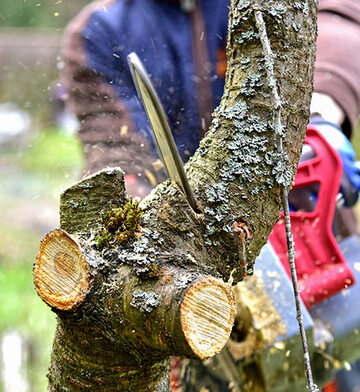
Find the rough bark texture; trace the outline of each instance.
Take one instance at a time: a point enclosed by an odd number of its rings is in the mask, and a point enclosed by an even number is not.
[[[103,229],[99,217],[112,206],[120,206],[126,204],[125,186],[121,169],[106,169],[77,183],[62,194],[60,213],[61,229],[49,233],[42,242],[34,269],[34,282],[39,295],[60,316],[54,343],[49,378],[51,391],[67,390],[130,391],[164,391],[168,389],[168,359],[171,354],[190,356],[204,359],[220,351],[228,339],[235,316],[234,298],[230,285],[205,273],[192,254],[176,255],[176,236],[180,240],[184,235],[183,229],[177,227],[167,234],[174,242],[166,244],[166,236],[156,229],[156,223],[143,217],[138,236],[127,238],[120,244],[114,240],[110,241],[109,246],[100,251],[97,240],[103,236]],[[87,262],[87,267],[78,272],[84,258]]]
[[[230,14],[228,44],[228,65],[225,90],[222,100],[214,115],[212,126],[194,156],[187,165],[187,172],[199,201],[205,212],[205,231],[207,251],[215,260],[216,270],[227,277],[235,267],[234,280],[239,282],[245,274],[252,274],[254,262],[278,218],[281,207],[280,186],[290,186],[294,176],[307,125],[312,87],[313,67],[315,56],[316,22],[316,1],[257,1],[239,0],[234,2]],[[266,73],[267,59],[264,55],[255,21],[254,12],[257,8],[262,9],[273,53],[275,74],[282,103],[283,135],[276,136],[274,124],[274,105]],[[245,234],[246,246],[246,260],[242,260],[239,267],[239,241],[233,234],[237,222],[242,223],[250,235]],[[278,153],[277,136],[282,136],[284,153]]]
[[[39,289],[39,280],[44,279],[37,272],[46,260],[39,256],[34,270],[36,287],[43,300],[49,304],[58,315],[58,326],[55,338],[49,375],[50,391],[168,391],[168,357],[174,355],[207,358],[222,349],[231,331],[235,306],[230,285],[224,282],[236,283],[252,272],[254,261],[279,216],[281,205],[280,190],[282,186],[289,187],[293,179],[306,129],[311,94],[316,32],[316,2],[312,0],[294,1],[290,0],[264,1],[233,0],[230,15],[228,46],[229,63],[224,96],[214,115],[212,126],[197,152],[185,168],[200,207],[194,212],[175,184],[168,181],[158,186],[140,205],[142,212],[140,226],[130,227],[130,222],[136,222],[137,207],[127,199],[121,170],[109,169],[83,180],[63,193],[61,201],[61,227],[78,246],[88,263],[87,295],[66,309],[61,306],[62,301],[50,301],[48,295]],[[255,9],[262,9],[274,55],[274,68],[282,103],[281,113],[285,130],[276,135],[274,125],[274,105],[266,73],[268,58],[264,56],[254,17]],[[115,206],[122,221],[122,232],[104,232],[102,213]],[[279,137],[283,139],[284,152],[280,154],[277,144]],[[70,263],[66,262],[52,272],[65,268],[69,274]],[[65,293],[59,289],[59,298]]]

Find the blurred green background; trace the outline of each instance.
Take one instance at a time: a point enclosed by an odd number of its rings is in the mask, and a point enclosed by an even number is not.
[[[16,352],[6,352],[6,341],[15,335],[20,340],[25,364],[23,377],[27,385],[18,385],[16,392],[46,392],[46,376],[56,321],[55,316],[36,294],[32,282],[32,268],[41,238],[49,231],[58,227],[58,203],[60,191],[81,176],[82,160],[81,148],[74,131],[55,120],[53,90],[57,83],[62,65],[59,50],[64,26],[89,0],[70,1],[48,0],[1,0],[0,5],[0,349],[0,392],[4,390],[4,358]],[[14,113],[21,114],[31,123],[22,131],[8,134],[4,130],[8,124],[11,129],[18,119]],[[12,102],[12,106],[3,104]]]
[[[11,102],[17,105],[17,110],[25,110],[31,121],[26,132],[0,140],[0,343],[3,336],[15,332],[21,339],[27,365],[25,378],[28,384],[26,391],[41,392],[46,390],[46,370],[48,365],[55,324],[55,316],[35,293],[32,281],[32,267],[38,248],[40,239],[49,231],[58,226],[58,203],[60,191],[76,180],[81,174],[83,159],[80,146],[75,133],[56,123],[54,119],[54,104],[51,98],[53,89],[57,82],[62,65],[59,51],[64,25],[89,1],[85,0],[67,1],[55,0],[0,0],[0,125],[1,129],[1,104]],[[360,157],[360,132],[357,132],[353,143]],[[0,359],[0,371],[4,368]],[[0,392],[3,392],[1,381]]]

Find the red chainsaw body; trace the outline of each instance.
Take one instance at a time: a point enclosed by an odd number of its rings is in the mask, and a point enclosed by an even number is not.
[[[308,126],[305,143],[309,145],[315,153],[314,157],[299,164],[292,193],[305,187],[316,189],[316,205],[312,211],[296,211],[290,212],[292,230],[295,246],[295,260],[300,290],[300,294],[303,301],[308,308],[328,297],[353,284],[355,280],[350,268],[345,260],[333,234],[332,225],[336,204],[336,198],[339,191],[342,174],[342,161],[337,152],[330,146],[322,135],[312,126]],[[269,238],[270,242],[289,276],[290,270],[287,253],[287,246],[285,233],[284,216],[282,212],[280,218]]]

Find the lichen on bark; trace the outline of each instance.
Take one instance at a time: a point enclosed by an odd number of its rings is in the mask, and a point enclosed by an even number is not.
[[[246,242],[246,266],[237,269],[233,276],[235,282],[252,273],[254,262],[278,218],[281,207],[281,186],[289,187],[294,177],[309,115],[309,105],[311,97],[316,34],[316,1],[293,2],[289,1],[255,1],[237,0],[232,2],[230,17],[227,53],[228,61],[225,90],[221,103],[214,113],[212,125],[197,151],[185,167],[200,204],[204,208],[206,225],[206,242],[209,250],[218,260],[218,268],[226,277],[238,264],[238,258],[234,252],[238,247],[233,237],[234,224],[240,221],[247,226],[253,235]],[[270,59],[264,55],[255,19],[255,9],[262,9],[272,49],[275,81],[267,81],[266,66]],[[282,103],[281,111],[284,127],[281,131],[284,142],[283,152],[278,151],[274,120],[274,104],[271,94],[271,82],[277,84]],[[218,250],[229,255],[226,261]]]

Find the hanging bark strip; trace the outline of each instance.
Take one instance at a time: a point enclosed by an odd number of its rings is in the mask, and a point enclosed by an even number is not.
[[[283,185],[281,194],[282,198],[282,204],[284,213],[288,252],[288,256],[290,267],[294,294],[297,314],[297,318],[302,342],[305,366],[308,383],[308,388],[310,392],[315,392],[319,391],[313,380],[309,353],[301,306],[300,296],[298,286],[295,262],[295,256],[294,243],[291,228],[291,223],[289,210],[288,191],[287,187]],[[266,61],[266,68],[268,80],[268,85],[271,89],[274,103],[274,126],[279,152],[283,154],[283,129],[281,117],[281,109],[282,105],[278,92],[276,79],[274,75],[274,56],[272,52],[270,42],[267,35],[266,25],[263,18],[262,12],[259,9],[255,11],[255,17],[261,40]]]
[[[234,319],[235,305],[229,279],[234,285],[253,272],[254,262],[280,215],[282,186],[290,186],[295,173],[307,125],[312,88],[312,78],[315,53],[316,1],[270,0],[257,1],[267,21],[268,33],[275,57],[274,72],[284,104],[282,115],[286,130],[282,154],[274,141],[273,101],[269,89],[262,45],[257,32],[253,3],[248,0],[233,0],[231,5],[227,53],[229,58],[224,96],[215,113],[212,125],[197,151],[185,168],[189,181],[202,212],[195,213],[176,185],[169,181],[162,183],[138,205],[126,195],[123,173],[120,169],[106,169],[73,185],[61,195],[60,212],[61,229],[51,233],[43,240],[34,269],[34,281],[37,292],[58,316],[58,325],[53,347],[48,378],[50,391],[168,391],[169,356],[178,355],[204,359],[221,350],[229,337]]]

